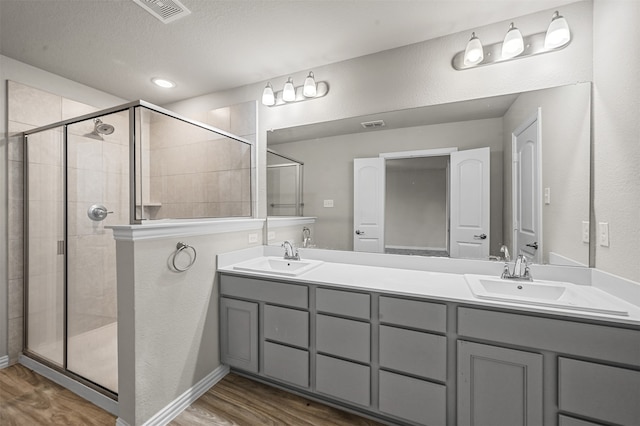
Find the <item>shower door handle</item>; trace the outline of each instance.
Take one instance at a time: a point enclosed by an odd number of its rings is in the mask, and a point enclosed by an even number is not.
[[[108,211],[106,207],[98,204],[93,204],[95,205],[90,206],[87,211],[87,215],[91,220],[96,221],[102,221],[106,218],[108,214],[113,213],[113,211]]]

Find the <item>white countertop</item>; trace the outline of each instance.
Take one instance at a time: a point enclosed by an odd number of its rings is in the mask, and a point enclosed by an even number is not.
[[[477,261],[459,261],[448,259],[435,259],[433,268],[440,271],[429,270],[429,260],[417,260],[418,264],[399,267],[393,265],[394,261],[391,257],[387,259],[372,254],[345,255],[350,258],[348,263],[334,261],[336,253],[331,251],[314,250],[304,254],[303,259],[321,258],[322,264],[298,276],[283,276],[275,274],[237,270],[233,267],[240,263],[263,256],[280,256],[280,248],[275,253],[271,247],[258,247],[218,256],[218,271],[238,275],[269,278],[284,281],[377,292],[436,300],[477,305],[487,307],[507,308],[521,311],[613,322],[623,324],[640,325],[640,307],[618,297],[616,301],[630,314],[625,316],[571,310],[558,307],[551,307],[476,298],[467,284],[464,274],[468,273],[485,275],[498,278],[503,264],[496,262],[485,262],[476,265]],[[560,273],[564,282],[572,272],[563,269]],[[456,273],[442,271],[447,268],[443,264],[461,271]],[[583,272],[575,268],[575,274],[579,277]],[[551,279],[548,271],[543,278]],[[426,263],[426,267],[420,268],[419,263]],[[394,259],[402,263],[405,259]],[[582,285],[590,285],[590,283],[576,283]],[[361,260],[363,264],[358,264],[356,260]],[[537,278],[535,269],[532,274]],[[378,263],[384,266],[373,266]],[[539,265],[538,270],[544,267]]]

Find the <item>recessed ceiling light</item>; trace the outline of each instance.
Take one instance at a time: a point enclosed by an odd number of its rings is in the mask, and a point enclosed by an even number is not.
[[[151,81],[158,86],[164,88],[172,88],[177,87],[175,83],[169,80],[155,77],[157,78],[152,78]]]

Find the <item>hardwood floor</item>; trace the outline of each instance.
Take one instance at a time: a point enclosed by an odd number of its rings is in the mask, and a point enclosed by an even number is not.
[[[289,425],[302,426],[306,425],[367,426],[381,425],[380,423],[331,407],[316,402],[232,373],[227,376],[178,416],[169,426],[206,425]]]
[[[201,397],[169,424],[173,426],[222,425],[227,426],[286,425],[302,426],[306,425],[323,426],[376,426],[381,424],[374,421],[330,407],[231,373]],[[0,426],[31,426],[40,425],[91,426],[114,425],[117,418],[51,381],[19,364],[0,370]]]
[[[0,425],[5,426],[65,425],[74,426],[90,426],[115,425],[116,417],[79,397],[70,391],[43,377],[21,365],[17,364],[4,369],[0,370]]]

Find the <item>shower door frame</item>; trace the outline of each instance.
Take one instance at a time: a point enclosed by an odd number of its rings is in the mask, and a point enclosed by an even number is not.
[[[68,177],[67,162],[68,126],[74,124],[111,114],[129,111],[129,225],[142,224],[145,219],[136,219],[136,182],[135,178],[137,170],[136,143],[137,136],[135,115],[140,106],[147,109],[219,134],[250,146],[252,151],[250,168],[251,194],[250,203],[252,207],[251,217],[255,217],[256,209],[254,201],[255,191],[253,171],[255,166],[254,157],[257,153],[255,149],[256,144],[225,131],[190,119],[142,100],[138,100],[117,106],[57,122],[22,132],[23,151],[23,180],[24,184],[23,193],[24,198],[23,227],[23,280],[24,284],[23,301],[23,348],[22,353],[28,358],[61,375],[63,379],[67,377],[85,386],[103,396],[117,402],[118,394],[67,369],[68,321],[67,310],[68,300],[67,287],[68,255],[67,251],[68,243]],[[29,197],[28,190],[29,166],[28,151],[26,147],[28,136],[57,128],[62,128],[62,153],[63,185],[62,198],[64,217],[63,234],[63,253],[64,257],[63,286],[63,360],[62,367],[27,348],[28,339],[29,297]],[[139,205],[142,211],[145,205],[141,198]],[[85,395],[85,397],[95,403],[95,398]]]

